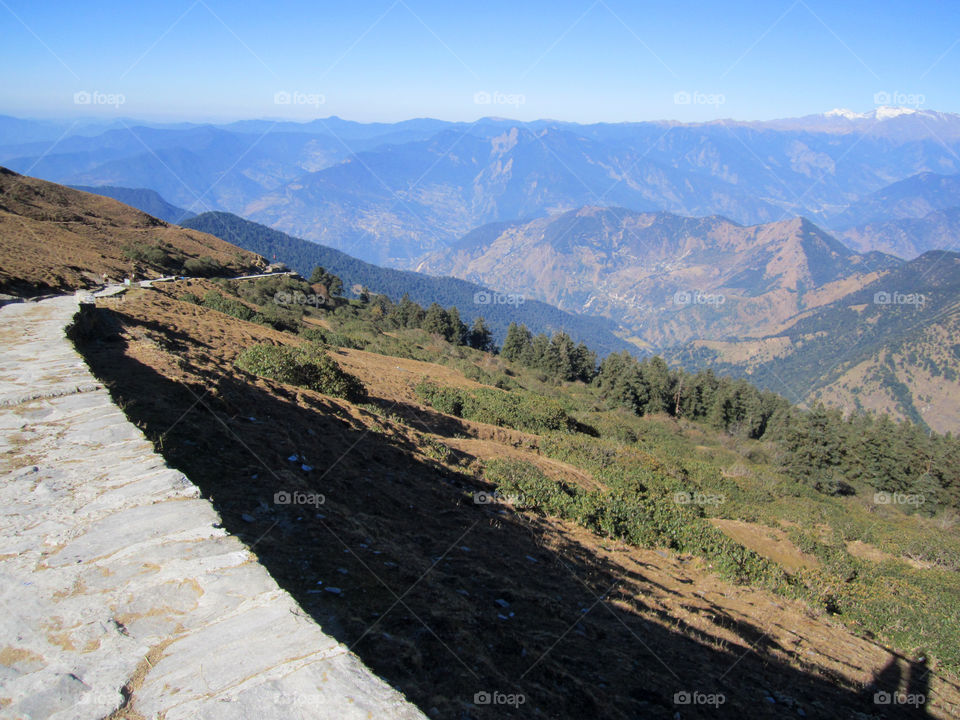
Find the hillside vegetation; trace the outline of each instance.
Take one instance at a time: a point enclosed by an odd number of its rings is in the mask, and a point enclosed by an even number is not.
[[[942,432],[958,432],[954,390],[960,377],[960,346],[954,341],[960,306],[960,256],[956,252],[930,251],[845,297],[801,315],[782,332],[745,343],[698,341],[669,354],[672,361],[685,365],[712,368],[719,373],[740,375],[759,385],[783,393],[793,401],[812,403],[821,400],[850,413],[865,409],[881,411]]]
[[[203,231],[268,258],[281,258],[306,278],[316,266],[321,266],[340,276],[348,289],[357,288],[399,299],[405,295],[426,306],[437,302],[445,307],[456,306],[469,322],[482,314],[497,340],[502,340],[510,322],[518,319],[533,328],[547,332],[562,330],[602,352],[608,352],[630,348],[629,344],[615,335],[616,324],[603,318],[584,316],[561,311],[530,296],[497,293],[482,285],[450,277],[433,277],[425,274],[376,266],[329,247],[295,237],[227,213],[203,213],[184,222],[184,226]]]
[[[946,719],[956,710],[960,613],[959,442],[880,417],[799,410],[783,398],[739,380],[673,370],[657,357],[640,362],[624,353],[599,362],[563,335],[537,336],[514,324],[499,355],[450,310],[370,295],[352,301],[324,291],[337,285],[329,271],[316,271],[326,288],[293,279],[187,281],[100,302],[75,335],[91,366],[169,460],[187,473],[217,505],[228,529],[246,539],[266,566],[308,611],[423,708],[438,717],[500,718],[504,708],[473,702],[485,690],[522,694],[528,717],[674,717],[678,692],[721,693],[723,715],[841,717],[897,717],[872,699],[894,668],[927,696],[926,713]],[[313,506],[277,503],[277,492],[315,498]]]

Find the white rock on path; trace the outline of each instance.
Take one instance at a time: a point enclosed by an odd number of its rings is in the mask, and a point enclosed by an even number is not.
[[[62,332],[78,309],[73,296],[0,307],[0,718],[93,720],[103,718],[124,705],[146,718],[223,720],[240,718],[419,719],[426,717],[312,621],[276,583],[240,541],[219,529],[219,516],[185,475],[166,466],[137,428],[127,421]]]

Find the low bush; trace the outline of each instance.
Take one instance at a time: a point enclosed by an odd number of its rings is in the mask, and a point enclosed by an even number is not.
[[[314,345],[294,347],[258,344],[244,350],[236,360],[236,366],[248,372],[289,384],[307,388],[318,392],[343,398],[358,403],[367,397],[366,390],[358,378],[346,372],[322,349]]]
[[[178,270],[182,266],[181,258],[159,246],[143,243],[122,247],[122,253],[127,259],[140,263],[158,271],[167,272]]]
[[[414,389],[419,399],[441,412],[479,422],[535,433],[554,431],[568,431],[573,425],[573,421],[566,412],[556,401],[524,391],[508,391],[492,388],[480,388],[473,390],[445,387],[423,380]]]
[[[226,274],[226,270],[222,264],[214,260],[208,256],[203,256],[199,258],[189,258],[183,264],[183,271],[185,275],[196,277],[213,277]]]
[[[250,321],[254,320],[255,312],[240,301],[227,297],[213,290],[206,292],[201,302],[203,306],[223,313],[242,320]]]
[[[710,561],[720,574],[739,583],[753,583],[772,588],[784,587],[788,581],[786,574],[774,563],[730,539],[707,522],[698,507],[676,503],[671,495],[642,488],[635,491],[590,491],[549,479],[532,464],[514,460],[494,460],[487,464],[485,477],[496,485],[501,496],[516,498],[520,505],[534,508],[544,513],[573,521],[601,535],[621,540],[639,547],[665,547],[699,555]]]

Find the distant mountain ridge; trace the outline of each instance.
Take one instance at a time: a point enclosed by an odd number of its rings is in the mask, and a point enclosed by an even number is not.
[[[887,186],[865,197],[840,214],[831,218],[831,223],[838,227],[851,227],[894,220],[922,218],[934,211],[960,207],[960,175],[946,175],[930,172],[923,172]]]
[[[282,261],[306,276],[318,265],[341,277],[346,287],[361,285],[373,292],[385,294],[395,301],[405,294],[425,306],[437,301],[444,307],[457,306],[462,319],[468,322],[483,315],[499,343],[503,340],[510,322],[524,323],[533,331],[551,334],[562,329],[578,342],[582,341],[601,354],[630,349],[631,345],[615,335],[616,324],[604,318],[571,314],[531,298],[502,296],[481,285],[449,277],[439,278],[413,272],[379,267],[352,257],[338,250],[292,236],[231,214],[218,212],[201,214],[184,222],[183,226],[209,233],[270,260]]]
[[[111,186],[71,186],[75,189],[86,192],[110,197],[140,210],[157,218],[173,224],[180,224],[196,214],[168,203],[158,192],[144,188],[130,188]]]
[[[832,300],[869,282],[872,277],[900,263],[899,259],[879,253],[856,253],[806,219],[798,218],[758,226],[742,226],[722,217],[691,218],[665,213],[640,213],[620,208],[587,207],[522,223],[509,223],[477,228],[452,246],[428,257],[418,268],[433,274],[448,274],[495,287],[506,292],[524,292],[569,311],[598,313],[628,327],[640,344],[662,348],[704,337],[736,339],[767,334],[803,311]]]
[[[713,121],[705,123],[649,122],[581,124],[546,120],[521,122],[500,118],[454,123],[426,118],[394,123],[357,123],[333,117],[301,123],[257,119],[222,125],[155,126],[119,120],[64,137],[52,148],[49,136],[56,126],[0,117],[0,162],[58,183],[148,188],[160,193],[170,203],[194,212],[226,210],[379,264],[408,268],[483,224],[541,217],[591,205],[704,217],[721,215],[748,226],[801,215],[832,229],[892,218],[854,217],[857,205],[871,194],[922,173],[960,174],[960,116],[910,108],[883,108],[870,114],[846,112],[762,122]]]
[[[849,229],[840,234],[841,239],[855,249],[862,250],[873,248],[906,259],[912,259],[928,251],[937,249],[948,250],[957,250],[960,246],[960,206],[939,210],[934,210],[922,217],[895,219],[873,223]]]
[[[700,340],[670,354],[673,361],[689,366],[710,367],[722,373],[743,375],[753,383],[783,394],[795,402],[821,400],[848,410],[868,408],[916,421],[939,431],[960,431],[960,408],[956,403],[960,385],[960,253],[931,250],[910,262],[897,265],[869,284],[841,298],[799,316],[783,331],[761,338],[739,342]]]

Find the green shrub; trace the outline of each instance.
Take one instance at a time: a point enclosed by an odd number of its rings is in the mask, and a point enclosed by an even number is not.
[[[414,389],[419,399],[441,412],[475,421],[535,433],[570,430],[574,423],[557,401],[524,391],[507,391],[491,388],[480,388],[473,390],[444,387],[423,379]]]
[[[250,373],[270,378],[281,382],[306,388],[326,394],[344,398],[354,403],[366,399],[366,391],[359,379],[343,370],[323,349],[313,345],[295,347],[258,344],[244,350],[236,360],[237,366]]]
[[[302,308],[296,307],[292,308],[276,305],[264,305],[253,317],[253,321],[263,324],[268,325],[280,331],[284,331],[297,332],[301,326],[301,322],[303,313]]]
[[[199,258],[189,258],[183,264],[183,270],[186,275],[197,277],[212,277],[225,274],[225,270],[223,265],[208,256],[203,256]]]
[[[359,342],[355,339],[339,332],[315,327],[304,327],[300,329],[300,334],[312,342],[320,343],[336,347],[344,347],[356,349],[364,349],[365,343]]]
[[[520,505],[534,508],[544,513],[573,521],[601,535],[622,540],[638,547],[666,547],[699,555],[712,562],[719,573],[739,583],[753,582],[771,588],[781,588],[788,582],[787,576],[777,565],[730,539],[706,521],[698,507],[675,502],[671,494],[643,489],[632,491],[619,490],[603,492],[586,490],[549,479],[532,464],[515,460],[494,460],[486,465],[485,477],[495,484],[500,495],[516,498]]]
[[[223,313],[242,320],[251,321],[254,319],[255,312],[239,301],[226,297],[212,289],[204,295],[202,302],[203,306]]]
[[[179,269],[181,265],[180,259],[158,245],[137,244],[123,247],[122,252],[126,258],[149,266],[153,269],[160,271],[171,271]]]

